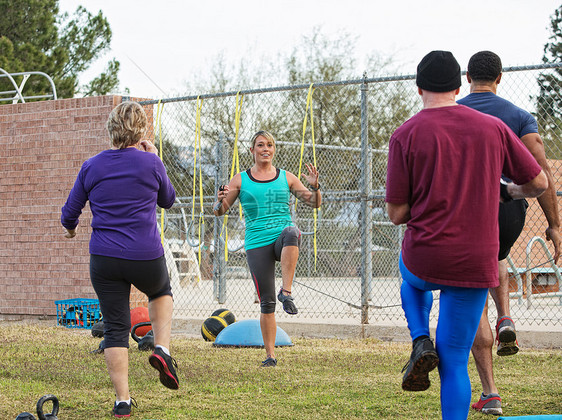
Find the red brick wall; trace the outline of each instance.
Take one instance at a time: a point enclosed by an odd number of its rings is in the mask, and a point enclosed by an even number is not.
[[[96,298],[89,280],[88,265],[89,261],[88,248],[91,214],[87,205],[80,219],[77,236],[70,240],[63,238],[60,222],[60,210],[65,201],[83,161],[108,147],[109,141],[105,126],[108,114],[115,105],[121,102],[121,97],[103,96],[0,106],[0,317],[8,318],[15,315],[56,315],[54,300],[73,298]]]

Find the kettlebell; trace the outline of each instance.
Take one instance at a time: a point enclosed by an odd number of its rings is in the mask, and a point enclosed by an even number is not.
[[[18,415],[15,420],[36,420],[36,419],[31,413],[27,412],[23,412]]]
[[[58,420],[57,415],[59,411],[59,402],[56,396],[52,395],[51,393],[40,398],[37,403],[37,413],[39,420]],[[52,412],[50,413],[44,414],[43,409],[43,405],[48,401],[52,401],[53,405]]]
[[[144,351],[154,350],[155,348],[153,332],[151,329],[145,336],[141,338],[138,344],[138,346],[139,350]]]
[[[140,339],[135,333],[138,328],[145,326],[149,326],[152,324],[149,322],[141,322],[135,325],[134,325],[131,331],[131,335],[134,341],[138,343],[138,350],[143,351],[154,350],[154,340],[153,331],[151,330],[144,336]]]
[[[102,339],[99,344],[98,348],[90,352],[90,353],[95,354],[99,354],[104,353],[105,345],[105,341],[106,340]]]
[[[99,321],[95,323],[94,323],[91,330],[92,337],[103,338],[104,334],[104,323],[103,321]]]

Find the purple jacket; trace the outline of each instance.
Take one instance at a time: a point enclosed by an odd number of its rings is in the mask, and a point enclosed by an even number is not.
[[[156,205],[167,209],[171,207],[175,200],[175,191],[166,173],[163,163],[157,155],[134,148],[128,148],[119,150],[106,150],[84,162],[73,187],[65,204],[62,208],[61,223],[65,228],[74,229],[78,224],[79,216],[88,200],[92,214],[92,233],[89,246],[90,254],[134,260],[150,260],[158,258],[164,254],[156,219]]]

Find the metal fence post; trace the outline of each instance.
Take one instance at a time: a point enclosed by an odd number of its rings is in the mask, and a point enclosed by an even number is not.
[[[219,304],[224,304],[226,301],[226,275],[225,277],[226,265],[223,249],[223,245],[220,237],[224,218],[214,217],[214,244],[213,277],[213,292]],[[216,158],[215,167],[215,190],[216,192],[225,178],[226,166],[224,162],[226,156],[224,135],[220,132],[218,141],[215,146],[215,154]]]
[[[368,324],[369,292],[370,284],[372,277],[372,224],[373,220],[372,207],[372,201],[369,200],[369,195],[372,190],[372,153],[368,136],[368,119],[367,98],[368,86],[366,82],[366,72],[363,77],[363,82],[361,85],[361,147],[362,151],[361,162],[361,246],[362,250],[361,265],[361,324]]]

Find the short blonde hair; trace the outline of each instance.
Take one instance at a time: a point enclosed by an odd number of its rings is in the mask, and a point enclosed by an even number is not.
[[[121,103],[114,108],[109,115],[106,125],[108,131],[114,147],[121,149],[134,145],[139,142],[145,133],[147,128],[147,117],[145,112],[141,105],[135,102],[129,101]]]
[[[253,135],[251,139],[251,147],[253,148],[255,147],[255,143],[258,137],[263,137],[272,142],[275,147],[275,140],[272,134],[269,132],[265,130],[260,130]]]

